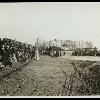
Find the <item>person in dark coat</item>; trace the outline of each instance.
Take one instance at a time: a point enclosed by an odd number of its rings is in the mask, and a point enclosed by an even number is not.
[[[0,45],[0,62],[2,62],[2,64],[5,64],[6,58],[6,53],[4,49],[4,45]]]

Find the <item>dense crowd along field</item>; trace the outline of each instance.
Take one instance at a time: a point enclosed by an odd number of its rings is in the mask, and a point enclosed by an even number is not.
[[[3,65],[7,66],[5,65],[9,65],[12,66],[12,62],[21,62],[22,64],[22,62],[27,60],[28,59],[32,59],[33,58],[35,53],[34,52],[34,48],[35,50],[34,46],[24,43],[9,39],[5,38],[1,39],[3,40],[0,39],[0,61]]]
[[[10,65],[12,68],[12,62],[18,62],[22,63],[26,61],[28,59],[33,59],[35,56],[35,51],[36,47],[30,44],[23,43],[15,40],[5,38],[1,39],[0,37],[0,61],[1,65],[8,66],[6,65]],[[61,48],[59,47],[52,46],[52,47],[50,46],[45,48],[45,50],[42,46],[40,47],[39,48],[39,54],[42,55],[48,55],[54,57],[52,56],[57,57],[59,56],[59,51],[61,51]]]

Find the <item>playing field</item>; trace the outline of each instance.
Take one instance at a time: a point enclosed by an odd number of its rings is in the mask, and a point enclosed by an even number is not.
[[[100,57],[94,56],[64,56],[63,58],[69,59],[72,60],[77,60],[90,61],[100,61]]]
[[[48,56],[40,56],[40,60],[38,61],[34,60],[30,62],[23,67],[24,66],[20,67],[21,68],[8,75],[7,76],[0,79],[0,95],[3,96],[9,95],[10,96],[60,96],[77,95],[92,95],[92,93],[88,92],[83,92],[90,86],[85,86],[86,84],[82,78],[82,73],[86,67],[89,68],[87,67],[95,62],[92,61],[96,60],[96,61],[100,59],[99,57],[75,57],[70,56],[62,57],[55,57],[55,58]],[[84,87],[85,85],[84,89],[80,87],[84,85],[82,84],[85,84]],[[84,60],[90,60],[88,61],[82,61]],[[74,60],[74,65],[73,63]],[[80,75],[81,72],[81,77]]]
[[[20,96],[55,96],[66,95],[66,88],[63,87],[66,85],[66,77],[68,78],[73,71],[73,68],[70,63],[69,64],[65,58],[52,58],[48,56],[41,56],[39,61],[34,60],[24,67],[23,67],[17,71],[9,75],[4,78],[1,79],[0,84],[0,95]]]

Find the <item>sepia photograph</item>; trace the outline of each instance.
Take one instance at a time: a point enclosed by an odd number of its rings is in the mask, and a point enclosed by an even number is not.
[[[0,97],[56,97],[69,97],[67,98],[74,97],[100,97],[100,2],[15,2],[9,3],[0,3]]]

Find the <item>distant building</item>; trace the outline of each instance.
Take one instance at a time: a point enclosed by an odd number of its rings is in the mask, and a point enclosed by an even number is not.
[[[73,50],[77,48],[94,48],[94,47],[93,43],[89,41],[85,41],[81,40],[82,41],[77,41],[65,40],[64,42],[63,40],[62,47],[65,48],[66,48],[70,50]]]
[[[88,41],[82,41],[84,40],[78,41],[66,40],[62,40],[54,39],[48,42],[46,42],[47,47],[48,46],[52,46],[59,47],[66,51],[72,51],[78,48],[82,49],[83,48],[94,48],[95,47],[92,42]]]

